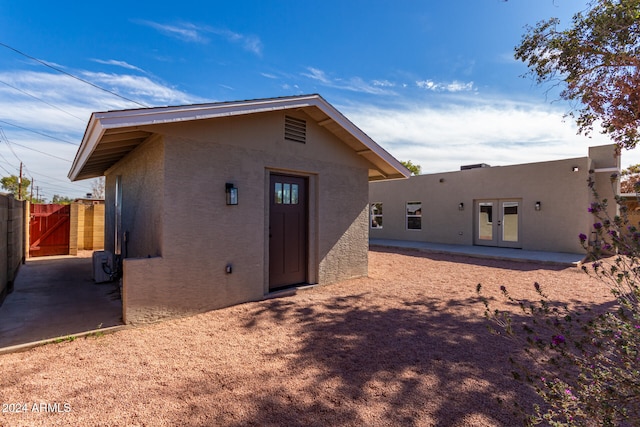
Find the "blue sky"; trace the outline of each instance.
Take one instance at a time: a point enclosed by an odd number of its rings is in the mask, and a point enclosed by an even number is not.
[[[71,184],[66,177],[91,112],[130,108],[262,98],[319,93],[396,158],[420,164],[424,173],[458,170],[460,165],[484,162],[494,166],[586,156],[588,146],[610,142],[597,133],[591,139],[576,135],[574,123],[562,119],[569,106],[557,100],[557,92],[521,76],[527,69],[512,56],[526,26],[553,15],[568,23],[573,13],[586,7],[586,0],[545,0],[373,1],[198,1],[162,2],[152,1],[68,2],[0,0],[0,44],[0,84],[0,175],[16,174],[20,159],[26,166],[25,176],[33,177],[43,196],[51,200],[54,194],[78,197],[91,190],[91,180]],[[53,67],[139,103],[129,102],[53,69]],[[623,153],[623,167],[640,161],[636,152]],[[23,54],[48,63],[49,68]]]

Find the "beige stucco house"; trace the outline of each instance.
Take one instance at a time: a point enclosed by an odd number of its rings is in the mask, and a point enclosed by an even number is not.
[[[595,181],[595,186],[601,198],[612,199],[619,191],[619,182],[611,182],[611,175],[620,172],[620,159],[613,145],[590,147],[588,157],[507,166],[493,167],[483,164],[462,167],[459,171],[412,176],[410,179],[371,183],[369,195],[370,205],[370,238],[375,239],[407,240],[449,244],[495,246],[532,250],[577,253],[584,253],[578,237],[581,232],[589,236],[595,219],[588,211],[593,195],[587,183],[590,175]],[[614,203],[610,203],[611,215],[618,206]]]
[[[125,323],[149,322],[172,316],[186,315],[262,298],[281,288],[302,283],[326,284],[367,274],[368,229],[368,182],[409,176],[409,171],[318,94],[281,98],[93,113],[68,176],[73,181],[105,175],[105,249],[122,259],[123,313]]]

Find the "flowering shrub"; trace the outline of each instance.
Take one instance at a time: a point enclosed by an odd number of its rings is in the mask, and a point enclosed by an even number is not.
[[[536,302],[518,300],[511,296],[504,285],[500,289],[507,301],[519,305],[525,321],[515,326],[514,315],[507,311],[492,310],[487,299],[483,298],[486,317],[491,320],[490,329],[522,344],[524,351],[521,357],[510,359],[514,378],[531,384],[545,403],[528,407],[520,403],[516,404],[528,425],[545,424],[556,426],[615,426],[640,425],[640,282],[640,228],[629,222],[623,200],[617,196],[615,202],[619,205],[620,214],[612,217],[608,214],[608,201],[599,197],[590,178],[589,183],[596,201],[588,209],[595,216],[590,240],[585,233],[578,236],[591,260],[581,268],[588,274],[593,276],[610,289],[614,297],[611,306],[595,312],[588,308],[576,308],[555,304],[547,297],[538,283],[533,284],[540,300]],[[612,176],[613,183],[618,176]]]

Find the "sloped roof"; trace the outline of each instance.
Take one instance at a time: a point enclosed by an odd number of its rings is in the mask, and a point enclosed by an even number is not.
[[[285,110],[301,109],[321,126],[333,133],[342,141],[370,163],[369,176],[370,181],[386,179],[407,178],[411,173],[396,159],[374,141],[319,95],[309,95],[230,102],[113,111],[92,113],[82,141],[67,177],[74,181],[102,176],[107,170],[153,134],[147,127],[151,125],[173,123]]]

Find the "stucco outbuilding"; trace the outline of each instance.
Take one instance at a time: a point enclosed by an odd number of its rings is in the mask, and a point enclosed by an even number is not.
[[[368,229],[368,186],[370,181],[409,177],[409,171],[318,94],[292,97],[93,113],[68,176],[72,181],[105,176],[105,248],[122,261],[123,316],[126,323],[140,323],[209,310],[260,299],[281,288],[302,283],[327,284],[367,274]]]

